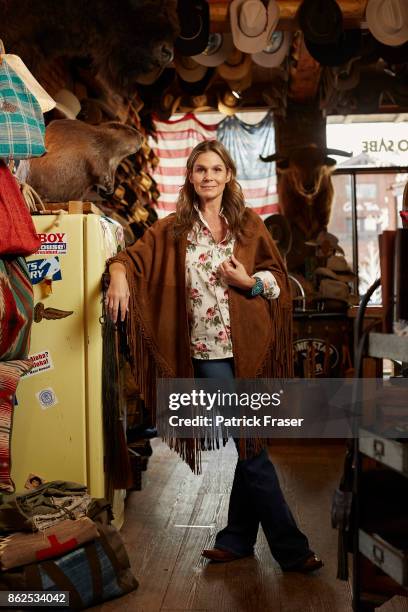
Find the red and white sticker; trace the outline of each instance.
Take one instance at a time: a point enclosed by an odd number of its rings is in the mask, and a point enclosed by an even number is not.
[[[64,232],[54,232],[52,233],[38,233],[37,235],[41,242],[41,246],[37,252],[39,254],[52,254],[56,255],[61,254],[67,254],[67,234]]]
[[[33,368],[27,373],[22,377],[30,377],[44,372],[50,370],[54,369],[53,362],[49,351],[45,350],[44,351],[28,356],[28,358],[33,364]]]

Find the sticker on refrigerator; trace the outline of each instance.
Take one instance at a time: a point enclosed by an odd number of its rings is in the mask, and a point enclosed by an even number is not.
[[[46,388],[35,394],[39,402],[42,409],[44,410],[49,408],[58,404],[58,400],[54,391],[52,388]]]
[[[47,279],[54,281],[62,280],[61,267],[58,256],[50,258],[46,258],[28,261],[27,263],[32,285],[35,285],[41,282],[42,280]]]
[[[40,374],[46,371],[54,369],[52,359],[49,351],[43,351],[29,356],[28,355],[28,359],[33,362],[33,366],[31,370],[22,376],[22,378],[27,378],[35,375]]]
[[[67,234],[64,232],[55,232],[53,233],[41,233],[37,234],[38,238],[40,239],[41,245],[37,253],[40,254],[67,254]]]

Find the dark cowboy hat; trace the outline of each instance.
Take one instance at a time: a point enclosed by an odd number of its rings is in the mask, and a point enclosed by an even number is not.
[[[209,7],[206,0],[178,0],[177,11],[181,30],[179,36],[175,42],[175,47],[183,56],[193,56],[201,53],[207,48],[210,31],[210,26]]]
[[[391,64],[400,64],[408,62],[408,42],[407,42],[399,46],[389,46],[378,42],[378,52],[379,56],[386,61]]]
[[[324,44],[335,43],[341,36],[343,29],[343,17],[341,9],[335,0],[304,0],[298,11],[298,19],[305,39],[317,44]]]
[[[292,240],[292,234],[288,220],[282,214],[273,214],[265,219],[264,223],[276,244],[282,256],[285,257],[291,248]]]
[[[204,94],[212,79],[216,73],[214,68],[207,68],[207,69],[203,77],[197,81],[191,82],[185,80],[178,74],[179,85],[183,93],[191,95],[196,96]]]
[[[359,55],[361,51],[361,30],[357,29],[343,31],[337,41],[325,44],[315,43],[305,38],[305,44],[311,56],[322,65],[327,66],[340,66],[346,63],[351,59]]]

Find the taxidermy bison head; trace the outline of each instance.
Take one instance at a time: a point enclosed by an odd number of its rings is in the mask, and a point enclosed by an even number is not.
[[[17,173],[19,180],[27,183],[33,187],[45,201],[64,202],[71,200],[82,200],[93,186],[98,186],[109,194],[113,193],[116,169],[124,158],[134,153],[140,148],[143,138],[136,129],[118,122],[108,122],[93,126],[78,120],[56,120],[47,125],[45,140],[47,151],[44,156],[20,162]]]
[[[344,151],[319,147],[315,144],[294,148],[286,158],[278,153],[263,158],[261,155],[261,161],[268,162],[276,161],[277,172],[282,175],[286,175],[287,180],[290,181],[295,192],[307,199],[308,203],[312,204],[314,197],[322,190],[322,183],[326,182],[328,177],[334,169],[337,162],[328,155],[338,155],[350,157],[350,153]]]
[[[138,80],[149,73],[160,72],[173,58],[173,43],[179,32],[176,0],[121,0],[117,2],[102,0],[35,0],[20,0],[16,2],[0,0],[0,13],[2,17],[2,36],[7,52],[19,54],[36,75],[40,75],[42,66],[57,56],[78,57],[90,57],[101,78],[122,95],[130,97],[135,90]]]

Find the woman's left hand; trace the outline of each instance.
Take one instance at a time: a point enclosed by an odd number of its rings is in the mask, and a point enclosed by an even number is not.
[[[245,268],[242,263],[237,260],[233,254],[230,259],[224,261],[219,267],[219,272],[221,276],[228,285],[234,286],[240,289],[247,290],[251,289],[255,283],[255,279],[248,275]]]

